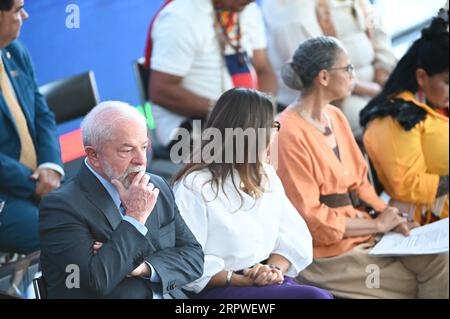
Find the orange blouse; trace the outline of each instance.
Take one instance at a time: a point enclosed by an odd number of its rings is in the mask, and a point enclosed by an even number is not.
[[[333,150],[327,143],[323,134],[296,112],[288,109],[281,114],[279,119],[282,128],[279,134],[278,161],[278,173],[284,185],[288,197],[306,221],[313,237],[314,251],[314,258],[338,256],[371,239],[372,236],[351,237],[343,238],[346,230],[346,218],[371,218],[367,213],[357,210],[351,206],[331,208],[321,203],[319,199],[321,195],[340,194],[355,191],[360,198],[379,212],[383,211],[387,205],[378,197],[367,176],[368,170],[366,162],[354,138],[348,122],[342,112],[334,106],[329,105],[326,110],[330,116],[339,149],[341,161],[339,160]]]

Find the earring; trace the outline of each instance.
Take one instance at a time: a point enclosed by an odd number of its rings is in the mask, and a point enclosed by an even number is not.
[[[418,93],[417,91],[416,97],[417,101],[421,103],[426,103],[426,99],[425,92],[421,89],[423,88],[419,88]]]

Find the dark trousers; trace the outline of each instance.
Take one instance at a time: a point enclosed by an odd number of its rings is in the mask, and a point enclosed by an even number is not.
[[[10,196],[7,196],[4,208],[0,214],[0,251],[7,252],[14,252],[22,254],[27,254],[39,250],[39,241],[38,218],[38,204],[30,200],[21,199]]]

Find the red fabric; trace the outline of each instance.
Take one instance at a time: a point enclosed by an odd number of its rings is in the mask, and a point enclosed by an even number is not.
[[[174,0],[166,0],[165,2],[157,12],[151,21],[148,32],[147,43],[145,53],[145,66],[148,70],[149,69],[151,64],[151,58],[153,46],[152,36],[151,38],[154,22],[155,24],[156,19],[160,13],[167,5],[173,1]]]
[[[241,88],[258,89],[258,85],[257,80],[256,80],[254,75],[253,75],[250,70],[248,73],[236,74],[232,76],[232,78],[233,84],[235,88]]]
[[[82,139],[82,134],[81,129],[79,129],[60,136],[59,138],[61,147],[62,158],[63,164],[79,158],[86,155],[83,144]]]

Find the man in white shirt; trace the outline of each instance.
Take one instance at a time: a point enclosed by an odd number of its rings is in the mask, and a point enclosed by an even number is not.
[[[276,79],[267,56],[264,24],[261,13],[257,5],[249,0],[176,0],[169,4],[159,13],[151,30],[152,49],[150,66],[151,70],[149,93],[150,98],[154,105],[153,112],[156,122],[158,139],[166,148],[176,136],[177,128],[184,126],[191,119],[204,119],[207,115],[209,110],[222,93],[236,85],[233,81],[227,68],[224,56],[233,52],[233,47],[228,44],[222,45],[217,29],[218,21],[218,10],[227,10],[233,12],[238,12],[240,25],[239,31],[241,35],[239,44],[242,49],[250,58],[258,80],[258,88],[262,91],[276,94]]]

